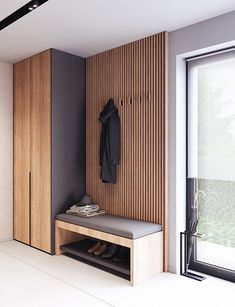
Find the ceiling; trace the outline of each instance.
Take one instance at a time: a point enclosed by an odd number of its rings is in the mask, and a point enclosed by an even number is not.
[[[212,0],[94,0],[50,0],[40,7],[8,27],[0,31],[0,60],[13,63],[49,48],[55,48],[85,57],[92,55],[117,46],[163,31],[170,31],[231,11],[235,9],[235,0],[229,0],[218,1]],[[28,0],[0,0],[0,19],[4,18],[20,7],[28,2]]]

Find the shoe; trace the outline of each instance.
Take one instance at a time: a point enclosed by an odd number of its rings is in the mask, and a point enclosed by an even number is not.
[[[107,258],[111,258],[118,252],[120,247],[118,246],[120,245],[112,244],[108,247],[108,248],[106,252],[102,254],[101,258],[105,259]]]
[[[99,256],[104,253],[107,249],[107,245],[105,244],[102,245],[96,250],[94,254],[98,256]]]
[[[123,262],[130,259],[130,252],[129,248],[123,247],[121,247],[118,253],[113,257],[113,261],[118,262]]]
[[[102,243],[98,242],[96,243],[91,247],[88,249],[88,253],[93,253],[98,249],[100,248],[101,244]]]

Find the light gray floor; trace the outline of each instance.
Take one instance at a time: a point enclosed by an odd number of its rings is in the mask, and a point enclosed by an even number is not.
[[[5,242],[0,244],[0,307],[68,307],[76,306],[80,307],[107,306],[142,306],[146,307],[151,306],[171,306],[192,307],[196,306],[231,307],[235,307],[235,284],[223,281],[210,277],[201,283],[178,275],[167,273],[163,273],[152,279],[142,284],[132,288],[127,281],[67,257],[63,256],[51,256],[22,244],[15,241]],[[189,306],[188,300],[192,301]]]

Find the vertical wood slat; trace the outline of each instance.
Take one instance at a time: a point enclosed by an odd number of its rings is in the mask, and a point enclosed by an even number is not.
[[[167,211],[167,92],[168,34],[164,32],[108,51],[91,57],[87,59],[87,185],[86,190],[101,207],[111,214],[163,224],[164,234],[164,270],[167,271],[167,254],[168,238]],[[117,185],[103,184],[99,177],[100,173],[99,160],[99,147],[101,124],[98,120],[99,114],[109,98],[113,98],[118,109],[121,121],[121,163],[118,167]]]

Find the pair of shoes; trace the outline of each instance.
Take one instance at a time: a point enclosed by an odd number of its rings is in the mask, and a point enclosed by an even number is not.
[[[130,251],[128,248],[120,246],[115,244],[111,244],[106,251],[101,256],[101,258],[105,259],[112,258],[113,261],[118,262],[123,262],[130,259]]]
[[[108,259],[112,258],[114,262],[123,262],[130,259],[130,251],[128,248],[124,247],[120,247],[120,246],[116,244],[112,244],[108,246],[106,243],[102,244],[101,242],[97,242],[88,249],[88,253],[93,253],[97,256],[101,256],[102,259]]]
[[[102,243],[98,242],[96,243],[91,247],[88,249],[88,253],[93,253],[98,249],[100,248],[101,244]]]
[[[95,252],[94,254],[98,256],[102,255],[107,249],[107,244],[102,244]]]
[[[106,259],[111,258],[118,252],[119,248],[119,246],[115,244],[111,244],[106,251],[107,252],[104,252],[101,256],[101,258]]]
[[[95,243],[92,247],[88,249],[88,253],[93,253],[98,256],[99,256],[104,253],[107,249],[107,244],[101,244],[100,242],[96,242],[98,243]]]

